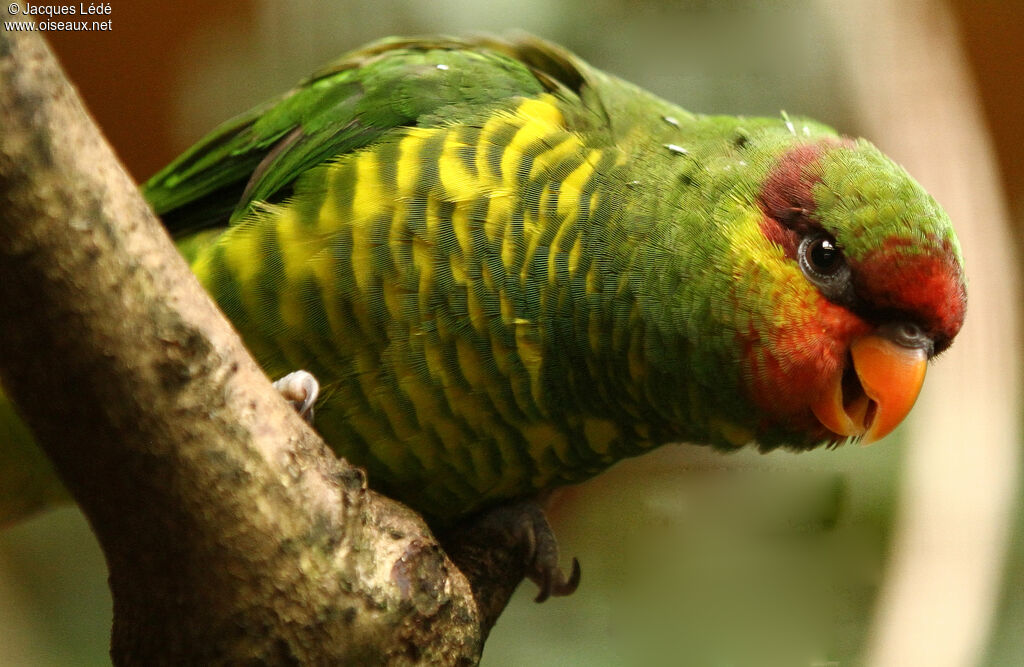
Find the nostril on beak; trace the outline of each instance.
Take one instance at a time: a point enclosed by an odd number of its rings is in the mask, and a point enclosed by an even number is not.
[[[886,338],[903,347],[911,349],[920,349],[925,351],[929,357],[933,356],[934,348],[934,341],[925,329],[918,323],[906,320],[889,323],[881,326],[878,330],[879,335]]]

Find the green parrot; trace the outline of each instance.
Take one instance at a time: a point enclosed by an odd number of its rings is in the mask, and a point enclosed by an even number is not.
[[[666,443],[686,441],[731,450],[748,445],[799,450],[885,436],[908,414],[923,382],[927,361],[950,345],[965,319],[966,289],[959,244],[946,214],[909,175],[865,140],[849,138],[809,119],[700,116],[593,68],[555,45],[531,38],[515,40],[386,39],[345,55],[282,96],[223,124],[142,186],[199,278],[272,378],[303,368],[319,381],[315,426],[337,453],[367,470],[370,485],[421,512],[433,525],[446,526],[480,510],[589,478],[616,462]]]

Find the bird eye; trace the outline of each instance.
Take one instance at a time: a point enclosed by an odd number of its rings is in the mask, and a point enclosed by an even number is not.
[[[842,263],[842,254],[832,239],[820,235],[805,240],[801,245],[802,253],[801,259],[807,264],[807,268],[818,274],[825,276],[835,273]]]
[[[831,236],[820,232],[810,234],[802,239],[798,249],[797,257],[800,268],[806,277],[820,289],[825,296],[833,300],[842,302],[848,300],[852,288],[850,284],[850,271],[839,245]]]

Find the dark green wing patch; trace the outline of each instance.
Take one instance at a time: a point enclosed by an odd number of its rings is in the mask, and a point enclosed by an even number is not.
[[[144,194],[175,237],[207,227],[222,225],[246,212],[254,201],[276,201],[287,197],[296,178],[312,166],[368,145],[402,126],[436,126],[481,113],[503,100],[539,94],[549,88],[526,64],[477,42],[434,40],[387,40],[344,56],[279,98],[226,122],[143,185]]]

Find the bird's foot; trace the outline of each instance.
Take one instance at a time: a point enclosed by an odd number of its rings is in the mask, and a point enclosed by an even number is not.
[[[581,572],[578,560],[573,557],[571,573],[567,576],[559,566],[559,546],[555,535],[539,502],[535,500],[526,500],[500,506],[484,513],[477,526],[485,525],[499,535],[503,535],[503,540],[509,548],[519,549],[522,553],[525,575],[540,588],[534,601],[542,602],[553,596],[568,596],[576,590],[580,582]]]
[[[558,597],[571,595],[577,588],[580,582],[581,572],[578,560],[574,557],[572,561],[572,570],[567,578],[559,565],[559,548],[557,540],[543,509],[537,502],[525,502],[518,508],[521,512],[515,520],[514,529],[518,531],[518,537],[525,550],[524,556],[527,576],[540,588],[534,601],[542,602],[552,596]]]
[[[315,376],[305,370],[300,370],[291,373],[273,382],[273,386],[286,400],[290,402],[303,419],[312,424],[314,417],[314,405],[319,394],[320,386]]]

